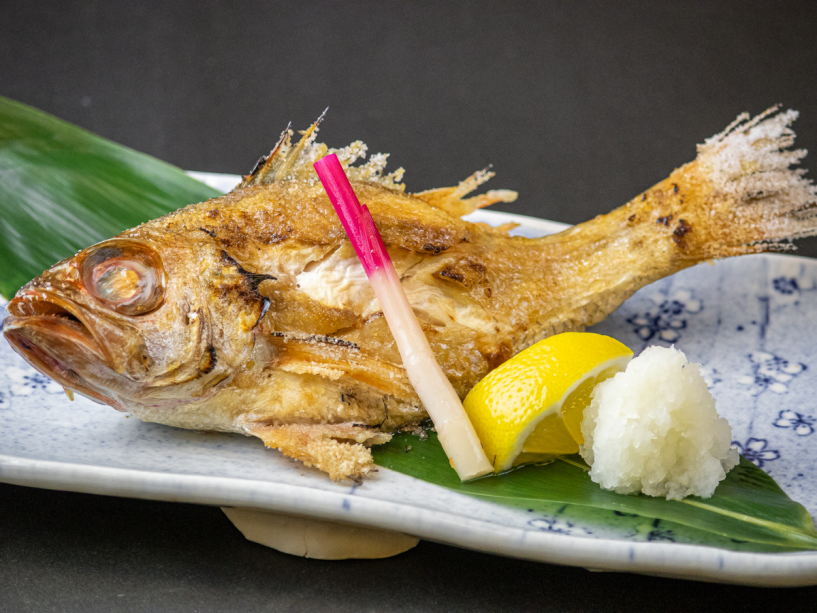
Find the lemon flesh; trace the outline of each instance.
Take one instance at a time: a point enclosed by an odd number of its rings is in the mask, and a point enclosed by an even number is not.
[[[483,378],[465,398],[463,405],[488,457],[497,473],[525,463],[550,461],[561,455],[577,453],[582,442],[581,425],[584,407],[589,404],[592,392],[597,384],[623,370],[632,357],[632,351],[617,340],[599,334],[574,332],[556,335],[543,340],[515,356]]]

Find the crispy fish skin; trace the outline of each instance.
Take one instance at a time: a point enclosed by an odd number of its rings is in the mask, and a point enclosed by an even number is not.
[[[3,333],[25,359],[66,387],[145,420],[192,429],[237,432],[260,437],[267,445],[328,473],[334,479],[361,477],[374,468],[368,445],[386,442],[394,429],[415,425],[427,415],[409,383],[385,319],[337,217],[310,165],[328,151],[315,141],[315,125],[293,146],[288,133],[235,191],[151,221],[67,259],[26,285],[9,305]],[[490,175],[480,172],[456,187],[406,195],[400,182],[401,171],[384,176],[385,155],[360,166],[351,165],[366,149],[358,142],[339,152],[361,201],[367,204],[438,361],[461,397],[491,370],[522,349],[549,335],[583,328],[601,321],[640,287],[700,262],[735,255],[788,248],[788,239],[817,233],[815,187],[790,166],[806,154],[791,150],[795,113],[770,111],[752,120],[745,116],[699,147],[698,157],[622,207],[556,235],[529,240],[459,218],[475,208],[515,196],[502,190],[471,198],[463,198]],[[161,300],[131,315],[142,286],[128,285],[132,260],[161,262]],[[112,286],[106,271],[126,275]],[[99,297],[122,299],[114,308]]]

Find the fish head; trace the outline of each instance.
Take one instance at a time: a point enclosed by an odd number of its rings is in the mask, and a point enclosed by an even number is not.
[[[257,291],[257,282],[231,258],[206,241],[185,240],[142,232],[135,237],[123,235],[92,246],[57,264],[23,287],[8,305],[2,333],[17,352],[38,371],[54,379],[65,388],[123,411],[138,405],[165,409],[206,395],[232,374],[237,365],[246,360],[253,347],[253,330],[263,316],[268,304]]]

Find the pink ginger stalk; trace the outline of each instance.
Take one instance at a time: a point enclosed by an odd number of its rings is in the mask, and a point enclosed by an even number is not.
[[[409,379],[434,423],[440,441],[459,477],[464,480],[491,473],[493,469],[455,391],[439,365],[404,292],[398,276],[380,235],[366,206],[361,206],[347,177],[335,153],[323,158],[313,165],[365,270],[396,343]]]

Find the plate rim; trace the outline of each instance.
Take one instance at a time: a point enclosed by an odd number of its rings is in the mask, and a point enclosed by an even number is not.
[[[588,568],[594,570],[632,572],[666,577],[758,586],[797,587],[817,585],[817,553],[808,551],[775,553],[738,552],[709,546],[675,543],[633,542],[607,538],[590,538],[521,529],[403,503],[270,481],[121,468],[0,455],[0,481],[11,484],[93,494],[273,511],[405,533],[444,544],[527,560]]]

